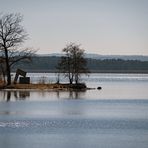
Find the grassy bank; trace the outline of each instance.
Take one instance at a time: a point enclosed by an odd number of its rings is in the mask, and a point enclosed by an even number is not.
[[[29,89],[44,90],[52,90],[50,89],[55,90],[82,90],[87,89],[86,85],[81,83],[79,84],[14,84],[7,86],[6,86],[2,84],[0,85],[0,89]]]

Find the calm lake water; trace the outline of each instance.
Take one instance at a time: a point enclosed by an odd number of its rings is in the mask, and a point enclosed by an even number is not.
[[[86,82],[87,86],[93,88],[102,87],[102,90],[93,89],[81,92],[55,91],[30,91],[26,90],[16,91],[0,91],[0,148],[29,148],[27,147],[36,148],[90,148],[147,148],[148,146],[148,74],[90,74],[89,77],[83,75],[82,81]],[[37,74],[30,73],[32,74],[27,74],[31,77],[31,81],[35,83],[40,82],[56,82],[56,75],[47,73]],[[66,82],[65,78],[61,78],[62,82]]]

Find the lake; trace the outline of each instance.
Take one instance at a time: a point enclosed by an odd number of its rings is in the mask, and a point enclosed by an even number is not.
[[[82,81],[86,83],[88,87],[93,88],[102,87],[102,90],[95,89],[84,91],[35,91],[23,90],[17,91],[18,90],[8,91],[10,90],[0,91],[0,147],[5,148],[29,148],[27,147],[36,148],[78,148],[125,148],[147,148],[148,146],[148,74],[91,74],[88,76],[83,76]],[[30,73],[31,81],[35,83],[39,82],[52,83],[56,82],[57,76],[53,73],[40,73],[38,74]],[[65,78],[61,77],[61,82],[66,82]]]

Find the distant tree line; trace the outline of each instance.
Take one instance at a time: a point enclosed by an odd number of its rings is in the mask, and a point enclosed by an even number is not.
[[[135,71],[142,70],[140,71],[148,70],[148,61],[143,61],[131,60],[113,59],[97,60],[99,59],[86,59],[87,63],[87,67],[90,71],[91,72],[104,70],[107,71],[107,70],[110,71],[115,70],[127,71],[131,70]],[[59,57],[54,56],[52,57],[47,56],[41,57],[43,56],[32,57],[32,62],[30,63],[23,63],[25,62],[15,63],[17,64],[13,67],[13,71],[15,71],[17,67],[24,69],[29,72],[34,71],[39,72],[43,71],[44,72],[49,71],[54,72],[57,70],[56,68],[61,58]]]
[[[88,68],[90,68],[90,70],[148,70],[148,61],[144,61],[130,60],[114,59],[97,60],[94,59],[88,59]]]

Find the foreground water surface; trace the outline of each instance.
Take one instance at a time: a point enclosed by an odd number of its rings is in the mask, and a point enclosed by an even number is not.
[[[88,77],[84,76],[83,79],[89,87],[95,88],[101,85],[102,90],[93,89],[82,92],[52,91],[30,91],[26,90],[16,91],[0,91],[0,147],[5,148],[26,148],[30,147],[35,148],[47,147],[54,148],[76,148],[74,147],[83,148],[120,148],[124,147],[131,148],[148,148],[148,98],[148,75],[134,74],[92,74]],[[41,81],[52,82],[56,81],[56,76],[53,74],[30,74],[32,82],[37,82]],[[41,76],[45,76],[41,79],[40,81]]]

